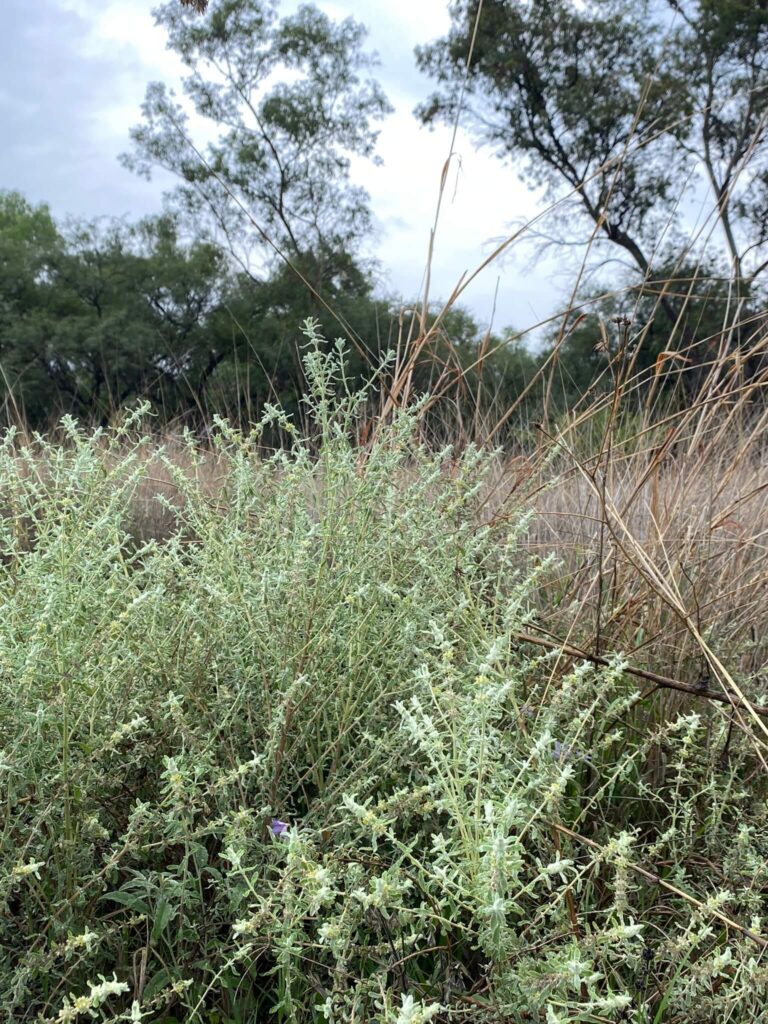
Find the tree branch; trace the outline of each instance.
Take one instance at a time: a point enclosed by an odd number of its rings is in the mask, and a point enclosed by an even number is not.
[[[760,716],[768,718],[768,706],[754,704],[750,702],[743,702],[734,695],[713,690],[705,686],[687,683],[636,667],[627,666],[622,670],[628,674],[652,682],[658,687],[674,690],[746,710],[750,710]],[[608,668],[611,663],[609,659],[582,650],[570,644],[525,633],[515,633],[517,640],[550,650],[559,651],[568,656],[585,660]]]

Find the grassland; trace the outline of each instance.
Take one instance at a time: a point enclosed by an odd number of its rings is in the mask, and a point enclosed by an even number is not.
[[[650,381],[623,375],[573,415],[508,435],[501,449],[464,438],[451,447],[424,439],[423,402],[382,410],[372,431],[370,396],[346,394],[340,348],[325,344],[309,324],[307,430],[273,415],[287,443],[270,454],[257,427],[247,436],[220,421],[203,447],[191,436],[152,437],[140,411],[114,428],[93,432],[68,421],[49,439],[8,432],[0,452],[0,785],[5,812],[0,839],[0,1006],[8,1021],[108,1020],[240,1024],[257,1021],[529,1021],[745,1022],[768,1020],[768,879],[766,626],[768,466],[760,376],[745,380],[727,360],[712,364],[712,387],[660,413]]]

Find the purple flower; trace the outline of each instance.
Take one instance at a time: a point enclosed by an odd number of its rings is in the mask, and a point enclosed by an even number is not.
[[[270,830],[274,836],[279,836],[285,834],[289,828],[289,824],[276,818],[271,819]]]
[[[559,740],[555,740],[552,752],[552,756],[555,761],[566,762],[573,760],[579,760],[591,763],[591,756],[575,749],[570,745],[561,743]]]

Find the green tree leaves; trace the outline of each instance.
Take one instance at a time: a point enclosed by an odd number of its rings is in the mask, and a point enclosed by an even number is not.
[[[768,114],[768,10],[742,0],[669,0],[665,3],[629,3],[624,0],[547,0],[535,3],[489,0],[480,7],[477,0],[458,0],[451,5],[452,25],[447,36],[417,51],[418,65],[436,81],[435,93],[418,111],[425,122],[452,118],[463,101],[462,116],[481,144],[493,148],[502,159],[527,157],[525,173],[533,184],[548,186],[550,196],[572,195],[571,209],[586,215],[601,237],[622,249],[644,276],[669,228],[677,223],[679,199],[694,172],[712,188],[723,244],[721,251],[737,281],[747,286],[767,269],[765,142]],[[676,316],[676,306],[666,300],[667,313]]]
[[[169,197],[171,204],[228,245],[242,261],[258,267],[273,264],[276,251],[291,261],[309,253],[356,252],[371,225],[366,193],[349,182],[351,156],[372,157],[377,134],[372,125],[390,110],[380,86],[368,76],[376,61],[363,50],[365,29],[350,18],[336,23],[311,5],[302,5],[294,15],[279,18],[276,3],[250,0],[217,0],[202,20],[179,7],[175,0],[158,9],[157,20],[168,32],[169,43],[190,70],[183,87],[195,117],[161,82],[149,85],[144,105],[144,122],[132,130],[134,152],[123,159],[130,168],[147,175],[155,165],[166,168],[182,180]],[[205,121],[214,125],[205,129],[207,143],[192,141]]]

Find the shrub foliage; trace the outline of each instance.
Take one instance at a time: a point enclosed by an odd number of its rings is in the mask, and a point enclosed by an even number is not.
[[[219,420],[213,444],[224,483],[213,500],[197,472],[202,457],[189,438],[187,468],[166,460],[181,497],[166,508],[176,527],[165,541],[140,539],[132,521],[135,497],[152,470],[135,416],[118,429],[85,433],[66,420],[67,442],[21,444],[11,430],[0,451],[0,782],[5,815],[0,838],[0,1011],[6,1020],[66,1022],[90,1019],[241,1024],[273,1017],[279,1021],[640,1021],[766,1021],[766,793],[759,749],[718,710],[699,709],[654,722],[643,716],[643,697],[618,660],[605,670],[578,663],[556,672],[557,658],[518,641],[550,562],[529,561],[519,549],[527,514],[483,515],[489,456],[470,448],[459,459],[419,446],[415,410],[398,415],[361,450],[351,439],[365,396],[346,387],[343,345],[326,346],[309,320],[305,360],[313,438],[302,438],[277,408],[247,435]],[[292,446],[266,458],[258,441],[269,421],[295,437]]]

